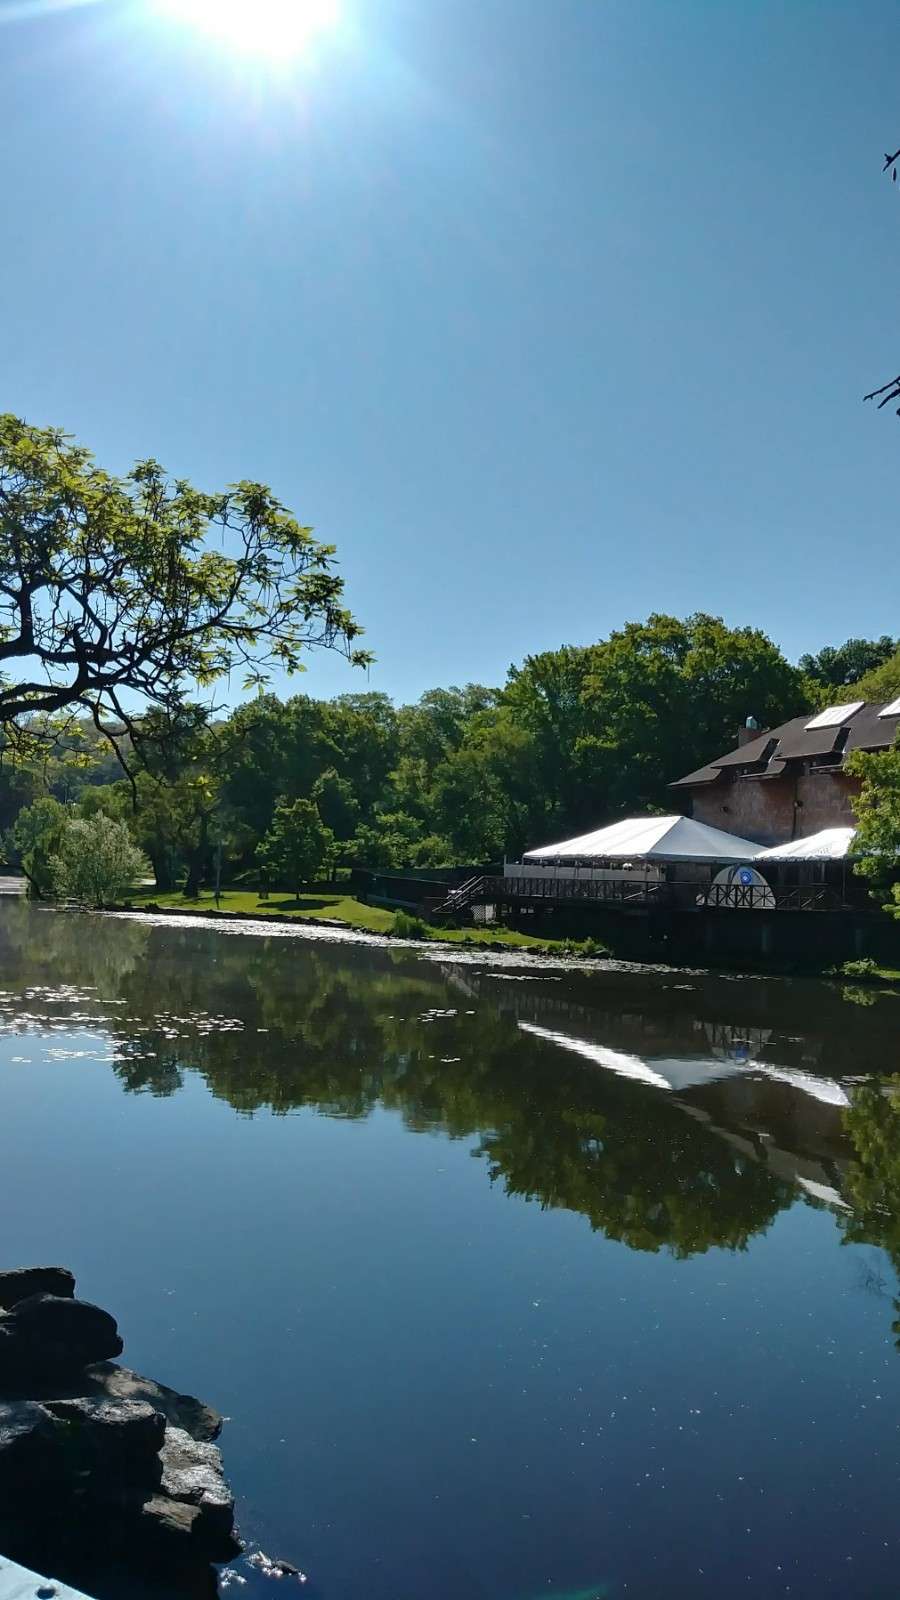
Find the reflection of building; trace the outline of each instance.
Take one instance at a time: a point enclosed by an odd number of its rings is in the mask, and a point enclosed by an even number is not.
[[[670,1094],[675,1104],[748,1157],[763,1164],[780,1181],[795,1183],[813,1198],[844,1208],[840,1190],[841,1175],[835,1152],[842,1142],[841,1114],[851,1103],[846,1087],[837,1079],[772,1064],[752,1056],[764,1043],[735,1035],[728,1050],[721,1043],[715,1057],[641,1057],[590,1039],[520,1020],[520,1031],[570,1052],[595,1066],[653,1090]],[[789,1130],[799,1127],[802,1132],[797,1148]],[[697,1093],[715,1087],[714,1095]],[[803,1096],[814,1104],[805,1110]],[[779,1086],[773,1098],[769,1085]]]
[[[691,814],[696,820],[733,831],[765,845],[778,844],[826,829],[853,826],[852,799],[860,784],[844,770],[845,758],[855,750],[879,750],[891,746],[900,725],[900,699],[887,704],[856,702],[830,707],[814,716],[805,714],[764,733],[745,728],[739,746],[671,784],[672,790],[689,797]]]

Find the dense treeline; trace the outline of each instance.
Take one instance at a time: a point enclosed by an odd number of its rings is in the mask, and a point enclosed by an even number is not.
[[[299,694],[283,700],[267,693],[238,707],[226,720],[196,707],[144,716],[140,744],[126,745],[127,777],[95,730],[81,723],[53,755],[0,773],[0,825],[9,830],[21,811],[39,798],[60,804],[56,817],[107,815],[124,823],[149,862],[161,891],[183,882],[190,894],[216,870],[226,877],[250,870],[291,886],[341,862],[397,869],[491,860],[629,813],[672,807],[667,784],[730,746],[748,715],[769,726],[819,703],[854,695],[876,698],[900,691],[900,652],[894,639],[853,640],[792,665],[763,633],[701,614],[682,620],[663,615],[627,625],[591,647],[566,647],[526,658],[498,689],[473,684],[429,691],[414,705],[397,707],[381,692],[353,693],[325,701]],[[21,825],[7,852],[24,854],[28,842]]]

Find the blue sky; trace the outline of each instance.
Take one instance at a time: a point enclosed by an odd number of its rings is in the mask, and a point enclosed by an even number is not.
[[[59,10],[0,0],[0,109],[4,171],[0,295],[5,309],[0,404],[36,422],[65,425],[115,471],[149,453],[208,489],[244,476],[261,478],[339,551],[351,602],[379,659],[369,683],[405,700],[438,683],[503,680],[508,664],[540,649],[589,641],[652,610],[707,610],[765,627],[790,655],[853,635],[898,631],[896,541],[900,421],[859,403],[863,392],[900,370],[894,265],[900,236],[900,192],[879,175],[882,151],[900,146],[900,17],[895,6],[676,0],[342,0],[343,25],[293,66],[244,59],[163,18],[149,0],[106,0]],[[322,695],[366,686],[343,662],[316,657],[298,687]]]

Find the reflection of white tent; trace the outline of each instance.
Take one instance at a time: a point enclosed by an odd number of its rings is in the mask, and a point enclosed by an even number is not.
[[[761,861],[833,861],[847,859],[856,830],[852,827],[826,829],[806,838],[802,838],[762,851],[757,859]]]
[[[751,860],[760,854],[760,846],[737,836],[682,816],[627,819],[574,839],[527,852],[523,860],[537,864],[579,860],[618,861],[638,863],[718,862]]]
[[[742,1060],[738,1051],[734,1060],[653,1058],[649,1060],[621,1052],[595,1042],[520,1020],[517,1025],[521,1031],[559,1046],[605,1069],[656,1088],[678,1092],[733,1077],[762,1077],[782,1083],[827,1105],[845,1108],[851,1103],[842,1084],[837,1080],[795,1069],[773,1065],[757,1060]]]

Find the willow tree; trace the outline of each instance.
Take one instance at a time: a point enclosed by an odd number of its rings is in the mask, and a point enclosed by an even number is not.
[[[273,668],[296,672],[306,651],[319,647],[338,649],[357,665],[370,659],[357,645],[361,630],[343,603],[343,581],[334,568],[334,547],[321,543],[261,484],[244,480],[219,493],[202,493],[184,479],[171,479],[156,460],[141,461],[122,479],[98,467],[91,454],[59,430],[34,427],[9,414],[0,417],[0,744],[8,750],[67,715],[88,716],[113,742],[122,731],[139,737],[142,712],[149,706],[177,723],[189,695],[238,670],[247,688],[262,685]]]

